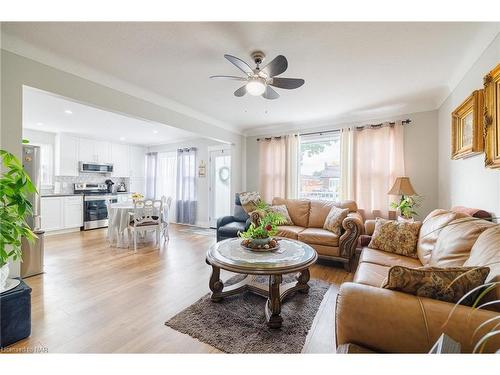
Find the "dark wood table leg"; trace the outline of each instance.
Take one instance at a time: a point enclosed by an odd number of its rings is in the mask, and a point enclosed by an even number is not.
[[[307,269],[302,270],[297,276],[297,285],[296,283],[297,288],[300,293],[308,293],[310,286],[309,287],[308,282],[310,279],[310,274],[309,269],[305,268]]]
[[[277,329],[281,327],[283,319],[280,315],[281,311],[281,304],[280,285],[282,281],[282,275],[271,275],[269,279],[269,296],[267,301],[265,309],[266,317],[268,327]]]
[[[212,290],[211,300],[215,302],[218,302],[222,300],[222,298],[221,294],[224,287],[222,280],[220,280],[220,268],[217,267],[212,265],[212,273],[209,281],[209,285],[211,292]]]

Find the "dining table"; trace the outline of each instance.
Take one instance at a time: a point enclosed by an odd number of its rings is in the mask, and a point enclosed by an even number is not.
[[[130,214],[134,212],[134,205],[133,201],[113,203],[108,206],[108,240],[111,246],[116,247],[128,247],[128,240],[127,229],[131,219],[131,215]]]

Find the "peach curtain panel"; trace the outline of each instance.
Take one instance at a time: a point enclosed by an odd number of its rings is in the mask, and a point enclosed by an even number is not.
[[[275,138],[262,140],[260,142],[260,165],[259,188],[260,195],[266,202],[271,203],[274,197],[296,198],[297,194],[298,164],[299,141],[298,136],[292,135]]]
[[[384,124],[382,127],[368,128],[361,130],[351,129],[353,139],[352,160],[352,198],[356,201],[358,206],[364,213],[365,218],[381,217],[388,218],[389,214],[390,197],[387,193],[398,176],[404,176],[404,131],[402,123],[398,122],[394,125]]]

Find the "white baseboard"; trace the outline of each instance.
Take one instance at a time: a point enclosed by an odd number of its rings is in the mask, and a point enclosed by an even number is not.
[[[45,231],[45,236],[49,236],[61,234],[76,232],[80,232],[80,227],[75,227],[77,228],[73,228],[63,229],[59,230]]]

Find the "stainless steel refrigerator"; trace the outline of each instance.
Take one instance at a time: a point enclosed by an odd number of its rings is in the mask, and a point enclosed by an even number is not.
[[[41,229],[40,197],[41,179],[41,151],[39,146],[23,145],[22,160],[23,167],[31,179],[36,188],[38,193],[32,194],[28,197],[32,205],[32,215],[26,218],[27,223],[38,237],[32,244],[23,238],[22,243],[22,250],[21,277],[28,277],[43,273],[44,243],[44,233]]]

